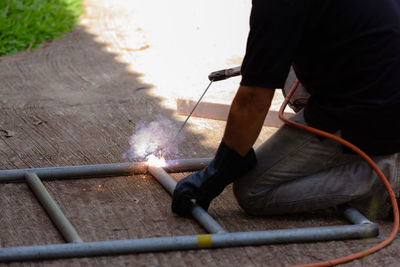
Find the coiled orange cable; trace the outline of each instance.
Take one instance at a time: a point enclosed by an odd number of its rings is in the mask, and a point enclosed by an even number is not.
[[[359,258],[364,257],[381,249],[390,244],[395,238],[399,229],[399,211],[397,201],[395,195],[391,186],[384,174],[370,157],[356,146],[345,140],[330,133],[308,126],[294,122],[284,118],[283,113],[288,103],[298,86],[299,82],[300,81],[296,80],[286,97],[279,111],[279,119],[283,121],[286,124],[328,138],[332,139],[351,149],[362,157],[374,170],[382,181],[389,194],[393,209],[394,221],[392,231],[388,238],[374,246],[357,253],[352,254],[344,257],[325,261],[301,265],[295,265],[298,267],[332,266],[352,261]]]

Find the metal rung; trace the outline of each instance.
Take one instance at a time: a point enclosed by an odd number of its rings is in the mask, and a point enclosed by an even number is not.
[[[26,181],[29,186],[51,219],[66,241],[72,243],[82,243],[82,240],[73,226],[63,213],[61,209],[51,196],[43,184],[38,176],[34,173],[26,173],[25,176]]]

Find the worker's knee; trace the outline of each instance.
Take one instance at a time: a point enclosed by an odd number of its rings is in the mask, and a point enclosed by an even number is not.
[[[256,207],[257,198],[255,194],[249,185],[250,184],[245,182],[245,177],[241,179],[240,179],[233,184],[233,191],[237,201],[241,208],[247,213],[253,215],[258,215],[259,211]]]

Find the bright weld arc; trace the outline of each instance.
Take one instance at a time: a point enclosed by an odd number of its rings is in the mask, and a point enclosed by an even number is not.
[[[154,155],[149,155],[147,158],[147,163],[149,166],[160,167],[166,167],[167,165],[167,163],[165,159],[160,154],[160,157],[158,157]]]

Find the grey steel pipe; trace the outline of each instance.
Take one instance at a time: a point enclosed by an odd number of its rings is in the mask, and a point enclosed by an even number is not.
[[[82,240],[70,222],[65,216],[57,204],[48,192],[38,176],[34,172],[25,174],[26,181],[29,186],[53,222],[64,238],[67,242],[76,243],[82,243]]]
[[[165,172],[163,168],[159,167],[152,166],[148,166],[148,170],[150,174],[152,174],[155,179],[161,184],[168,193],[172,196],[177,183],[176,182],[176,181]]]
[[[103,164],[93,165],[70,166],[62,167],[36,168],[28,169],[0,170],[0,183],[14,182],[23,181],[25,173],[32,172],[37,174],[42,179],[61,179],[82,178],[97,177],[95,178],[114,176],[128,176],[137,173],[147,173],[147,162],[128,162],[126,163]],[[200,158],[196,159],[191,159],[169,160],[165,169],[170,172],[192,171],[201,169],[208,165],[211,160],[210,158]]]
[[[191,211],[192,215],[200,225],[204,227],[208,232],[213,233],[224,233],[226,232],[204,209],[197,205],[194,205]],[[172,177],[171,178],[168,174],[164,169],[159,167],[149,166],[148,170],[156,179],[166,190],[172,196],[177,183]]]
[[[378,235],[377,225],[373,224],[363,224],[359,225],[337,226],[310,228],[248,232],[244,232],[187,236],[151,238],[128,240],[107,241],[97,242],[77,243],[35,246],[4,248],[0,249],[0,262],[4,262],[28,260],[39,260],[60,258],[79,257],[111,255],[118,255],[122,254],[166,251],[196,249],[262,245],[280,243],[305,242],[317,241],[336,240],[371,237]]]
[[[163,167],[164,170],[171,173],[189,171],[194,171],[202,169],[206,167],[211,162],[212,158],[196,158],[192,159],[186,159],[168,160],[167,162],[167,166]]]
[[[372,224],[374,223],[369,220],[362,214],[357,210],[348,206],[349,205],[345,204],[338,207],[339,210],[348,220],[354,224]]]

